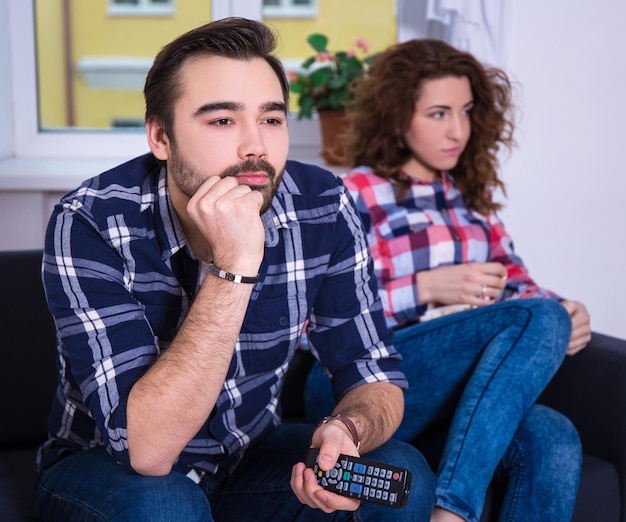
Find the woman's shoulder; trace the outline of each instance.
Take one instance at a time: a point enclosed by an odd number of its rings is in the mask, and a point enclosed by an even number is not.
[[[373,169],[367,166],[358,166],[350,169],[341,176],[344,183],[350,191],[358,191],[371,186],[390,184],[389,181],[377,175],[373,170]]]

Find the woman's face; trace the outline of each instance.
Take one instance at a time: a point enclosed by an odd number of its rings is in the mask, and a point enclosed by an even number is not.
[[[449,170],[455,167],[461,154],[466,146],[471,133],[470,111],[473,105],[473,97],[468,77],[449,76],[439,79],[427,80],[422,84],[421,94],[415,104],[410,126],[404,136],[405,143],[412,150],[412,157],[404,166],[404,170],[412,177],[425,181],[433,181],[440,171]]]

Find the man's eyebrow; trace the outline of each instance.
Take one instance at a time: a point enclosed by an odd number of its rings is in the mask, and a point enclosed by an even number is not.
[[[285,103],[283,102],[269,102],[267,103],[262,105],[261,110],[263,112],[269,112],[278,111],[282,112],[286,114],[287,112],[287,107]]]
[[[246,108],[243,104],[235,102],[226,102],[220,102],[208,103],[201,106],[195,111],[194,116],[199,117],[206,114],[222,110],[241,112]]]
[[[225,101],[221,102],[208,103],[201,106],[195,111],[194,116],[197,117],[214,112],[224,110],[226,111],[241,112],[245,110],[245,105],[242,103]],[[262,112],[268,112],[279,111],[287,114],[287,109],[286,104],[282,102],[268,102],[261,105],[260,110]]]

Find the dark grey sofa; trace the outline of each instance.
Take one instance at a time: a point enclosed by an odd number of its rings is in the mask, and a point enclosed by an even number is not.
[[[0,294],[2,298],[0,313],[0,519],[5,522],[38,520],[33,503],[34,463],[36,447],[45,438],[47,416],[55,386],[55,335],[52,321],[47,311],[40,278],[41,251],[0,252]],[[574,522],[626,522],[624,503],[626,494],[626,341],[595,333],[590,346],[578,355],[567,359],[540,400],[569,416],[580,432],[585,453],[583,473],[574,518]],[[283,417],[287,421],[302,419],[304,382],[311,363],[310,354],[299,351],[287,375],[283,397]],[[439,456],[446,427],[441,426],[414,442],[434,465]],[[494,483],[489,491],[488,500],[482,520],[492,520],[500,497],[500,487]]]

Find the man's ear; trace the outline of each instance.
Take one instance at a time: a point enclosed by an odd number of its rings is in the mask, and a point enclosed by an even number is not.
[[[167,161],[170,156],[170,141],[165,130],[160,123],[153,118],[149,118],[145,124],[149,147],[156,158],[163,161]]]

